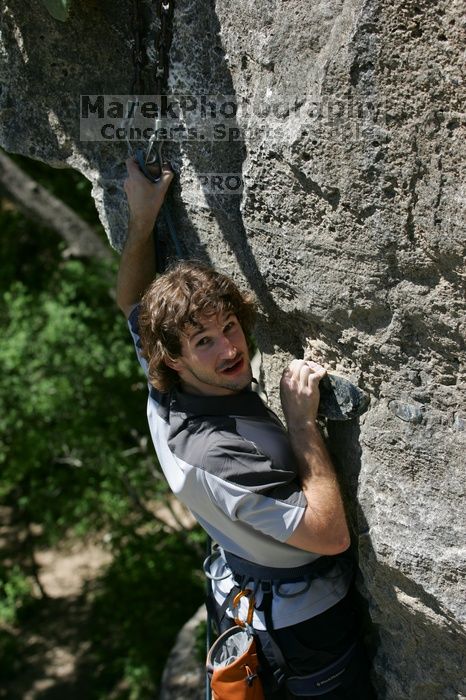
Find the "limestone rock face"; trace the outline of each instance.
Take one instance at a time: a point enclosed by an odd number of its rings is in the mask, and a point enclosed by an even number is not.
[[[328,425],[330,444],[352,499],[362,581],[373,626],[374,666],[379,697],[389,700],[450,700],[465,697],[464,463],[466,415],[464,404],[464,308],[462,286],[464,239],[464,91],[461,75],[462,5],[459,1],[395,0],[322,0],[311,4],[296,0],[252,0],[176,1],[170,89],[179,96],[224,95],[222,119],[232,140],[189,139],[166,145],[166,152],[181,169],[171,203],[185,253],[209,260],[255,291],[262,308],[258,336],[264,359],[264,377],[272,404],[278,405],[277,383],[286,360],[306,350],[371,393],[371,407],[358,424]],[[114,247],[123,245],[127,213],[121,188],[126,143],[80,141],[79,94],[125,95],[132,92],[133,19],[131,3],[115,0],[75,0],[67,23],[55,22],[38,1],[3,0],[1,43],[1,143],[6,150],[35,157],[57,166],[72,165],[93,181],[95,201]],[[140,1],[149,39],[157,34],[149,2]],[[243,178],[242,194],[225,193],[226,175]],[[145,80],[150,95],[152,54],[149,50]],[[224,107],[232,98],[239,107],[233,115]],[[209,182],[208,192],[198,185]]]
[[[178,634],[174,647],[171,651],[164,670],[161,685],[159,700],[203,700],[205,696],[206,673],[200,659],[199,641],[201,624],[205,626],[206,616],[205,606],[201,606],[192,618],[186,622]]]

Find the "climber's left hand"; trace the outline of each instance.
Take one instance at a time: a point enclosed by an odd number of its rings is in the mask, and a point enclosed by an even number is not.
[[[174,174],[170,164],[164,162],[160,179],[154,183],[147,179],[141,171],[136,161],[132,158],[128,158],[126,164],[128,175],[124,183],[124,189],[126,194],[130,212],[130,227],[133,234],[138,231],[142,234],[149,234],[152,230],[156,219],[161,208]]]

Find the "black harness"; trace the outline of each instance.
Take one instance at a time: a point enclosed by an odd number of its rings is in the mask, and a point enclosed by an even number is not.
[[[211,584],[207,599],[207,606],[209,613],[219,629],[227,610],[233,599],[240,591],[251,590],[253,597],[259,589],[262,593],[262,602],[256,609],[264,613],[265,625],[278,668],[275,674],[275,680],[279,686],[286,683],[288,690],[296,696],[320,696],[332,691],[340,685],[345,672],[357,651],[357,641],[353,642],[340,658],[318,671],[306,676],[296,676],[288,664],[275,638],[272,614],[273,595],[290,598],[306,593],[316,579],[331,576],[331,571],[338,561],[349,571],[353,569],[353,560],[349,553],[333,556],[322,556],[314,561],[299,567],[289,568],[281,568],[259,565],[225,551],[224,557],[235,581],[234,586],[219,609],[215,605]],[[283,590],[283,584],[300,583],[304,585],[290,595]],[[204,567],[207,577],[213,579],[208,570],[208,558]]]

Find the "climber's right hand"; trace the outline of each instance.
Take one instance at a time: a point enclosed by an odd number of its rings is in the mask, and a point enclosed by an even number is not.
[[[294,359],[284,371],[280,383],[280,394],[283,411],[290,431],[306,429],[315,425],[320,397],[319,383],[326,374],[326,369],[314,361]]]
[[[124,182],[124,188],[127,198],[130,214],[130,228],[132,235],[149,235],[152,231],[156,219],[161,208],[174,174],[170,164],[164,162],[160,179],[154,183],[147,179],[141,171],[136,161],[132,158],[127,158],[126,163],[128,175]]]

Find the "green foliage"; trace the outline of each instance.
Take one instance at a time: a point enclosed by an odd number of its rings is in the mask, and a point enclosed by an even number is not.
[[[32,599],[32,588],[30,580],[24,573],[19,566],[15,565],[9,571],[0,565],[0,623],[6,623],[11,624],[16,622],[18,613],[20,609],[28,605]]]
[[[68,261],[61,264],[49,278],[45,288],[32,291],[22,282],[16,282],[4,293],[0,309],[0,317],[4,331],[0,352],[0,460],[3,476],[0,488],[0,497],[26,511],[31,522],[41,522],[50,536],[74,525],[98,527],[129,514],[130,504],[122,489],[122,479],[136,471],[138,481],[149,485],[148,458],[136,459],[132,451],[138,444],[137,439],[145,429],[141,408],[144,403],[144,385],[140,378],[124,322],[115,311],[109,312],[110,302],[102,266],[75,261]]]
[[[147,535],[142,538],[122,536],[122,540],[113,542],[116,556],[102,580],[94,601],[91,617],[92,623],[91,631],[96,669],[95,683],[100,690],[102,700],[121,678],[126,689],[119,696],[119,700],[148,700],[153,697],[175,635],[187,618],[187,610],[193,612],[201,604],[203,597],[203,580],[196,570],[199,563],[197,556],[184,545],[176,535],[169,536],[159,531]]]
[[[12,679],[19,672],[20,666],[20,659],[24,649],[21,638],[19,638],[17,634],[7,629],[0,628],[0,683]]]
[[[41,0],[51,15],[56,19],[61,21],[65,21],[68,17],[69,11],[71,4],[71,0]]]
[[[0,300],[0,320],[3,330],[0,352],[0,463],[2,471],[0,499],[21,513],[24,522],[41,523],[44,542],[51,542],[71,527],[82,533],[90,529],[109,527],[127,517],[134,524],[144,518],[136,514],[130,492],[137,491],[143,500],[166,492],[163,480],[154,481],[150,471],[155,457],[151,447],[146,448],[147,430],[143,407],[146,399],[145,381],[137,365],[125,322],[108,293],[116,275],[116,266],[94,261],[62,260],[63,245],[56,235],[27,221],[13,207],[5,207],[0,216],[3,234],[0,240],[1,277],[3,290]],[[68,205],[86,214],[90,224],[99,229],[96,213],[89,195],[89,183],[75,172],[66,170],[54,171],[36,162],[16,158],[29,173],[58,196],[66,195]]]
[[[20,657],[23,651],[22,640],[13,626],[19,623],[23,614],[29,610],[34,604],[33,592],[30,578],[25,573],[18,565],[7,567],[0,564],[0,683],[14,677],[20,671]]]
[[[91,674],[92,700],[148,700],[153,697],[164,663],[178,629],[201,602],[203,585],[198,575],[199,555],[192,553],[201,546],[205,536],[199,531],[169,535],[142,505],[167,496],[164,478],[159,478],[145,418],[146,382],[137,364],[126,324],[108,293],[116,274],[116,264],[63,259],[63,245],[56,235],[25,220],[12,206],[0,210],[0,245],[0,321],[2,328],[0,359],[0,505],[13,514],[15,532],[31,533],[25,548],[0,550],[0,641],[0,677],[4,681],[24,672],[25,645],[22,627],[46,610],[47,601],[31,606],[33,566],[31,556],[33,548],[53,544],[65,536],[106,533],[115,559],[92,594],[88,652],[82,658],[82,674]],[[30,174],[72,206],[98,229],[95,212],[86,199],[90,193],[88,183],[73,172],[51,171],[38,163],[20,162]]]

